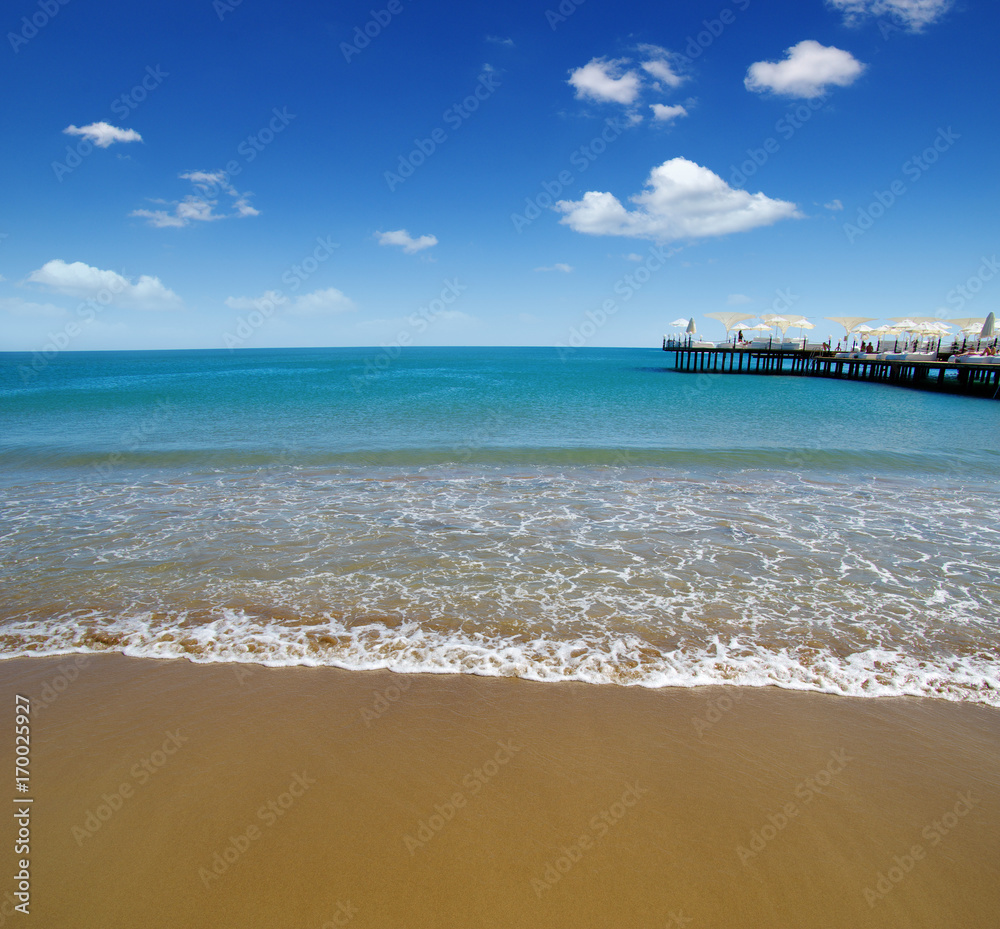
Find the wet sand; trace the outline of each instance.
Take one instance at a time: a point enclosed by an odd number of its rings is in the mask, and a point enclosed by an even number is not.
[[[13,771],[14,693],[32,698],[31,925],[45,929],[284,927],[651,927],[961,927],[997,925],[1000,900],[1000,713],[985,707],[916,699],[863,700],[766,689],[659,690],[483,678],[155,661],[98,655],[0,662],[10,729],[0,740],[4,770]],[[0,885],[3,925],[17,924],[5,894],[15,889],[9,865]]]

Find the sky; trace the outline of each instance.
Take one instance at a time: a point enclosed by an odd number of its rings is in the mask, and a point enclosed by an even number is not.
[[[998,100],[1000,9],[992,0],[705,0],[658,4],[577,0],[467,4],[398,0],[280,3],[270,0],[175,0],[167,5],[77,0],[11,0],[3,10],[0,238],[0,351],[442,345],[657,346],[675,319],[695,317],[699,333],[722,339],[724,328],[706,312],[783,313],[813,320],[816,340],[844,334],[827,316],[969,318],[997,311]]]

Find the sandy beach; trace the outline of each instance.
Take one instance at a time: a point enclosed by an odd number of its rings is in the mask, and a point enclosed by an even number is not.
[[[644,689],[484,678],[131,659],[114,654],[0,662],[7,705],[20,693],[32,700],[31,917],[39,927],[291,927],[642,926],[655,927],[986,926],[996,919],[1000,865],[1000,715],[987,707],[911,698],[869,700],[750,688]],[[3,919],[11,922],[11,899],[4,896]]]

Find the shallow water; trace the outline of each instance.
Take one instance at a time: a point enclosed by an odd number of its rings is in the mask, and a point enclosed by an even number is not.
[[[763,684],[857,695],[915,694],[1000,705],[1000,666],[996,654],[1000,558],[996,488],[1000,470],[1000,405],[876,385],[793,378],[685,375],[666,369],[671,356],[645,350],[581,350],[565,360],[545,349],[423,349],[391,359],[374,349],[66,354],[31,376],[28,356],[3,355],[0,649],[5,656],[114,649],[133,655],[497,675],[642,685]]]

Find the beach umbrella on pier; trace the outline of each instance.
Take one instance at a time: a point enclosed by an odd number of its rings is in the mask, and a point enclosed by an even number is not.
[[[962,332],[975,326],[977,332],[981,330],[985,320],[981,317],[968,317],[968,318],[949,319],[947,322],[951,324],[959,327]]]
[[[696,333],[696,327],[694,317],[691,317],[687,325],[686,329],[686,333],[692,335]]]
[[[753,318],[753,314],[746,314],[734,312],[711,312],[704,314],[708,317],[720,321],[724,326],[726,332],[727,340],[731,330],[739,327],[740,323]]]
[[[680,318],[674,320],[670,325],[677,328],[686,327],[689,321],[685,318]]]
[[[995,337],[995,314],[990,312],[985,320],[979,335],[980,339],[991,339]]]
[[[856,330],[857,326],[873,321],[875,318],[863,317],[853,317],[844,316],[840,317],[824,317],[844,327],[845,331],[845,339],[850,336],[851,332]]]

